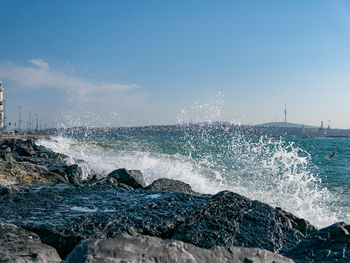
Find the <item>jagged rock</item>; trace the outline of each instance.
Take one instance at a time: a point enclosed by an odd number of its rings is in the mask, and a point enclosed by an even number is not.
[[[122,183],[118,183],[118,187],[119,187],[128,191],[134,190],[134,188],[128,185]]]
[[[71,165],[66,167],[65,171],[67,175],[68,179],[70,183],[78,185],[83,184],[82,174],[83,176],[82,170],[77,164],[73,164]]]
[[[282,251],[293,246],[305,236],[295,226],[291,219],[284,215],[281,211],[259,202],[250,200],[230,192],[223,192],[214,196],[208,195],[190,195],[182,193],[166,193],[154,192],[144,189],[129,191],[110,185],[93,185],[75,186],[68,184],[59,184],[55,185],[30,185],[29,189],[15,193],[0,196],[0,219],[6,222],[12,222],[38,234],[45,241],[49,236],[51,241],[44,242],[55,247],[62,259],[73,249],[75,244],[81,240],[88,238],[112,238],[121,233],[137,233],[165,238],[170,238],[185,241],[201,247],[210,248],[218,245],[227,247],[234,246],[258,247],[276,251]]]
[[[0,159],[0,185],[24,183],[53,183],[68,182],[68,178],[66,176],[55,173],[50,171],[45,167],[40,165],[36,165],[28,162],[5,162]]]
[[[0,196],[3,195],[10,194],[27,193],[30,189],[29,187],[16,185],[12,184],[8,185],[6,185],[0,186]]]
[[[13,223],[36,233],[48,244],[56,248],[59,254],[63,258],[69,253],[80,240],[88,238],[112,238],[121,233],[138,233],[166,238],[171,238],[177,227],[185,222],[187,218],[191,217],[210,199],[210,195],[195,196],[178,193],[157,193],[143,189],[139,189],[132,191],[126,191],[118,187],[107,185],[91,185],[75,186],[70,184],[42,185],[27,185],[23,191],[21,186],[17,186],[19,189],[18,193],[0,195],[0,220]]]
[[[108,185],[118,187],[118,180],[116,178],[108,176],[98,179],[96,178],[92,178],[89,182],[89,185]]]
[[[53,242],[45,242],[55,247],[62,258],[74,248],[75,242],[88,238],[111,238],[123,232],[147,234],[164,238],[170,238],[178,226],[185,222],[187,218],[193,216],[197,209],[203,206],[211,196],[207,195],[195,197],[181,193],[156,193],[142,189],[128,191],[109,185],[93,185],[75,186],[68,184],[58,184],[56,185],[30,185],[30,190],[19,194],[9,194],[0,196],[0,219],[14,223],[38,234],[45,241],[48,235]]]
[[[297,226],[301,224],[306,224],[303,219],[299,219],[300,222],[293,221],[293,218],[287,216],[279,209],[275,209],[268,205],[258,201],[254,201],[234,193],[227,191],[223,191],[212,197],[210,201],[205,205],[176,230],[173,239],[181,240],[205,248],[211,248],[215,246],[223,246],[227,247],[232,246],[253,247],[257,247],[269,250],[275,252],[283,252],[293,247],[306,236],[304,232],[299,231]]]
[[[115,170],[108,175],[108,177],[113,177],[118,180],[118,182],[122,183],[123,184],[128,185],[136,189],[137,188],[141,188],[146,186],[142,173],[138,170],[128,170],[124,168],[122,169]]]
[[[61,259],[54,248],[42,243],[38,235],[29,231],[16,226],[12,224],[4,224],[0,221],[0,262],[7,263],[35,262],[40,263],[38,262],[46,263],[50,262],[52,263],[57,262],[61,262]]]
[[[163,178],[155,180],[152,184],[144,188],[154,191],[165,192],[180,192],[188,194],[192,194],[192,189],[190,185],[185,183],[181,181],[170,179],[164,178]]]
[[[134,188],[128,185],[118,182],[118,181],[115,177],[111,176],[108,175],[108,176],[98,179],[94,178],[89,181],[89,185],[107,185],[115,187],[118,187],[128,191],[134,190]]]
[[[293,259],[297,262],[303,263],[314,262],[322,262],[326,263],[329,262],[350,262],[350,226],[343,222],[339,222],[327,227],[320,230],[307,237],[290,250],[283,254]]]
[[[306,236],[317,231],[319,229],[317,229],[307,221],[301,218],[299,218],[290,213],[285,211],[278,207],[276,209],[280,211],[283,215],[290,219],[291,222],[293,227],[294,228],[298,230],[303,234]]]
[[[210,263],[214,262],[257,263],[292,263],[292,260],[266,250],[255,248],[229,247],[231,248],[216,247],[212,249],[207,249],[199,248],[193,245],[179,241],[169,240],[164,240],[154,237],[139,235],[131,236],[127,234],[122,234],[113,239],[101,240],[91,240],[81,242],[71,253],[65,260],[66,263],[101,262],[155,262],[159,263],[176,262],[206,262]]]
[[[49,150],[42,146],[36,145],[32,139],[25,140],[17,139],[0,140],[0,185],[5,185],[23,183],[52,183],[71,182],[77,184],[82,184],[82,170],[76,165],[68,166],[64,160],[66,156]]]

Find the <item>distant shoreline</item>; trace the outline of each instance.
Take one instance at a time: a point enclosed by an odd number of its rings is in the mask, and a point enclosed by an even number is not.
[[[36,134],[2,134],[0,137],[0,139],[15,139],[26,138],[43,139],[49,138],[49,136],[48,135]]]

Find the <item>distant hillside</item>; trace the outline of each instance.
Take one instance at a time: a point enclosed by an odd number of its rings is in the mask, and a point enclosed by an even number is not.
[[[287,128],[302,128],[303,126],[303,124],[299,124],[286,122],[268,122],[270,123],[259,124],[254,126],[264,127],[268,127],[268,128],[272,127]],[[304,128],[319,128],[315,126],[305,125],[304,125]]]

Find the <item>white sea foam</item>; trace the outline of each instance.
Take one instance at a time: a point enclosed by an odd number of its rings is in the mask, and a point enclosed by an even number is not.
[[[88,213],[97,212],[98,210],[97,208],[93,209],[86,207],[82,207],[74,206],[70,208],[71,210],[81,212]]]
[[[115,169],[124,168],[141,170],[148,185],[158,178],[169,178],[183,181],[191,185],[192,189],[198,192],[214,194],[223,190],[229,190],[283,209],[307,220],[320,228],[341,220],[350,221],[350,215],[343,214],[339,217],[339,207],[332,205],[338,200],[322,184],[313,165],[309,154],[293,144],[271,138],[263,137],[258,140],[239,134],[232,135],[226,142],[219,144],[212,130],[208,130],[208,126],[203,126],[203,129],[196,130],[196,134],[190,133],[186,134],[181,147],[188,150],[183,152],[173,153],[165,153],[150,145],[146,148],[131,139],[127,142],[108,141],[103,143],[90,140],[80,141],[70,138],[56,137],[51,140],[40,140],[41,144],[57,152],[63,153],[69,156],[68,163],[74,163],[81,158],[85,163],[79,163],[86,177],[90,174],[96,174],[104,176]],[[179,111],[178,122],[183,125],[190,122],[201,122],[212,123],[216,120],[224,121],[221,115],[221,109],[223,102],[223,97],[221,93],[203,102],[197,102]],[[125,147],[124,143],[129,143],[131,147]],[[153,143],[144,141],[142,143]],[[211,128],[216,129],[215,125]]]
[[[280,207],[300,217],[305,218],[319,227],[328,225],[339,220],[330,202],[333,198],[327,189],[321,187],[320,180],[310,171],[308,154],[292,144],[288,144],[282,141],[262,137],[257,143],[243,136],[232,139],[230,147],[226,147],[226,153],[221,152],[222,158],[232,158],[231,167],[215,164],[211,158],[202,158],[199,163],[190,156],[185,156],[178,154],[171,155],[147,151],[125,150],[119,150],[112,147],[103,147],[93,142],[86,142],[60,137],[56,137],[51,140],[40,140],[41,144],[53,150],[70,156],[68,162],[73,163],[78,159],[84,160],[85,164],[80,164],[84,170],[85,174],[94,173],[105,175],[117,168],[138,169],[142,171],[147,185],[159,178],[169,178],[183,181],[189,184],[197,192],[213,194],[223,190],[230,190],[256,200],[264,202],[276,207]]]

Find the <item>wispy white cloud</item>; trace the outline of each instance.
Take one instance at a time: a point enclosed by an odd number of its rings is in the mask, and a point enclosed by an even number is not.
[[[93,82],[77,77],[71,76],[65,73],[51,69],[49,63],[41,59],[33,59],[29,61],[32,65],[28,66],[21,66],[9,63],[0,64],[0,79],[9,81],[14,84],[17,88],[28,89],[38,89],[49,88],[62,89],[71,92],[77,92],[86,96],[94,94],[98,92],[120,92],[139,88],[138,84],[124,84],[104,82]]]
[[[48,63],[41,59],[33,59],[28,62],[30,62],[34,65],[35,65],[44,70],[49,70],[50,68]]]
[[[50,121],[54,120],[61,125],[68,126],[108,126],[129,125],[135,122],[137,116],[136,112],[141,113],[153,106],[149,101],[149,94],[144,90],[140,89],[137,84],[124,84],[109,82],[103,82],[91,81],[85,78],[79,77],[56,70],[45,61],[41,59],[32,59],[28,65],[24,66],[11,63],[0,62],[0,79],[5,85],[5,89],[11,90],[13,94],[18,94],[17,99],[24,99],[21,97],[28,93],[22,91],[26,90],[35,91],[36,95],[42,90],[63,90],[67,94],[57,93],[51,93],[61,97],[48,96],[49,92],[44,94],[45,99],[39,99],[40,96],[36,96],[32,101],[41,102],[37,106],[37,111],[44,112],[50,117]],[[62,108],[52,107],[48,107],[52,102],[54,105],[57,100],[62,102]],[[21,104],[24,108],[30,106],[25,104],[29,101]],[[142,123],[146,121],[141,118]]]

